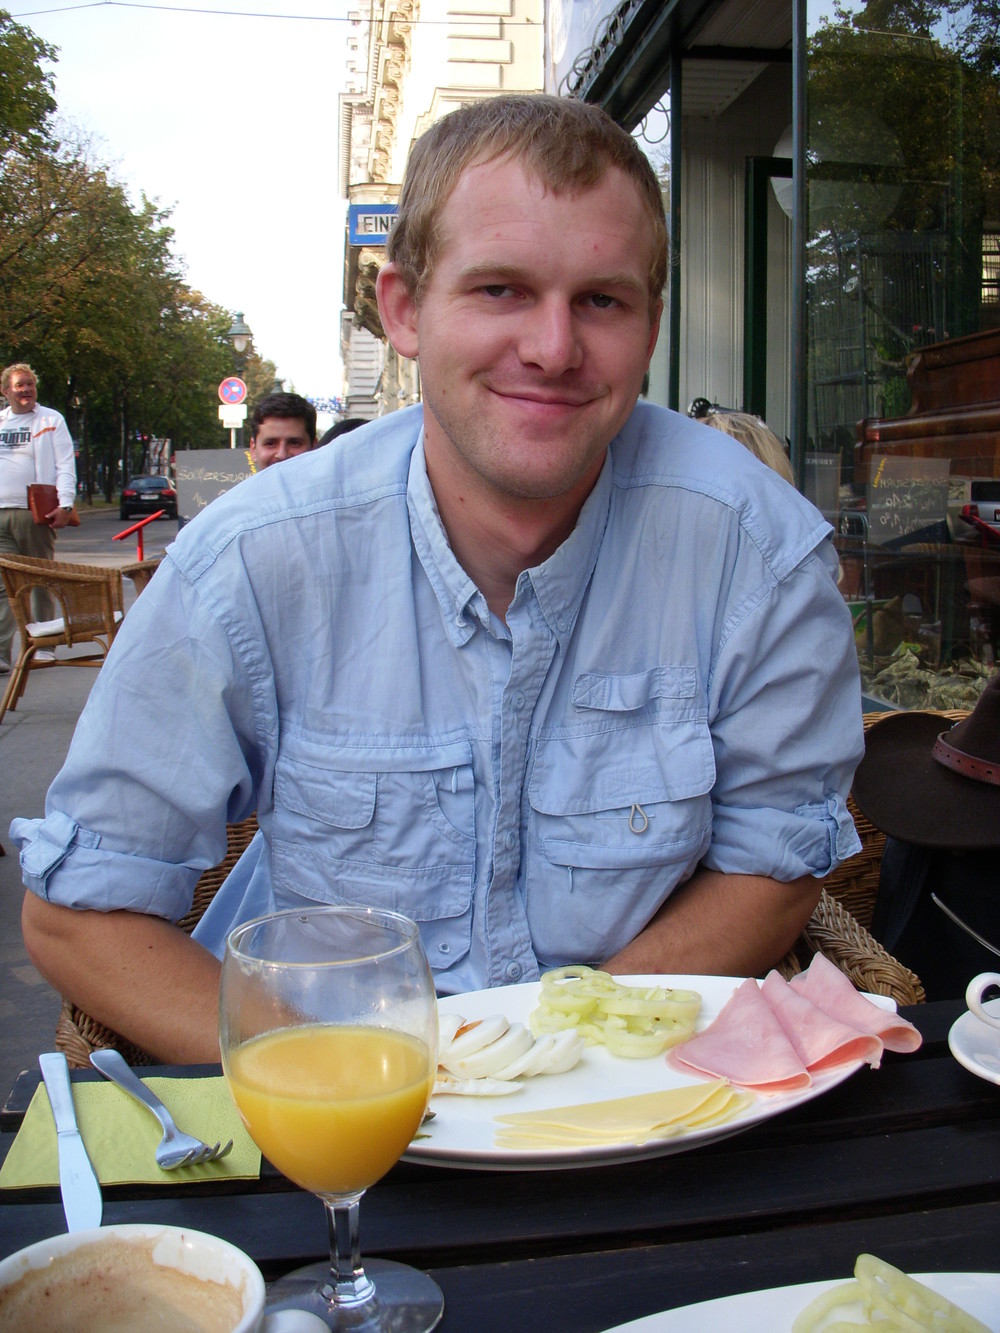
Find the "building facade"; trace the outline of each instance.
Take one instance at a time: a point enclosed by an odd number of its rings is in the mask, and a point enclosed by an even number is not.
[[[419,371],[416,362],[399,359],[385,341],[375,301],[375,281],[384,257],[384,231],[380,219],[390,218],[412,142],[435,120],[471,100],[503,91],[539,91],[544,79],[544,0],[372,0],[371,4],[352,13],[348,63],[349,90],[339,98],[340,185],[348,206],[344,283],[345,320],[342,335],[347,397],[356,415],[377,416],[420,400]],[[368,383],[372,354],[378,363],[370,391],[361,386]]]
[[[696,396],[757,414],[788,441],[798,484],[831,518],[841,555],[842,589],[854,616],[861,669],[869,698],[907,707],[965,707],[976,698],[1000,651],[1000,72],[993,0],[901,4],[886,0],[551,0],[547,18],[546,90],[597,102],[642,140],[656,117],[670,125],[658,152],[674,248],[663,327],[650,379],[650,397],[681,410]]]

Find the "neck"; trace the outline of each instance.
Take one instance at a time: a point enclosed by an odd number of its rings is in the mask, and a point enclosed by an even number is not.
[[[10,406],[12,413],[17,415],[30,414],[34,409],[37,404],[32,404],[29,406],[20,406],[12,402]]]
[[[569,506],[557,500],[512,500],[487,507],[472,505],[464,494],[438,493],[430,468],[429,473],[440,515],[456,559],[483,594],[491,611],[503,620],[514,595],[518,577],[525,570],[538,565],[551,556],[573,531],[579,513],[580,502]]]

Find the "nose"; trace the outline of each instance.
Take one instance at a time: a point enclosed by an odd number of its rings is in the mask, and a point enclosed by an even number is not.
[[[536,301],[524,314],[518,351],[522,364],[539,366],[549,376],[558,375],[568,370],[579,368],[582,361],[582,346],[572,306],[560,297]]]

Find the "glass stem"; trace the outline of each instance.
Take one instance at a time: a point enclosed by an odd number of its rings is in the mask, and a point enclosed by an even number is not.
[[[359,1209],[361,1194],[335,1200],[323,1200],[326,1206],[331,1252],[330,1289],[323,1294],[336,1305],[345,1306],[358,1305],[370,1299],[376,1290],[374,1284],[365,1274],[361,1261],[359,1238]]]

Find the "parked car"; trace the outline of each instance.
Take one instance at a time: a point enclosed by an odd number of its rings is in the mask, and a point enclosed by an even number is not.
[[[120,518],[124,520],[134,516],[154,513],[163,508],[166,517],[177,519],[178,514],[177,495],[168,478],[154,475],[141,475],[132,478],[122,492],[120,504]]]

